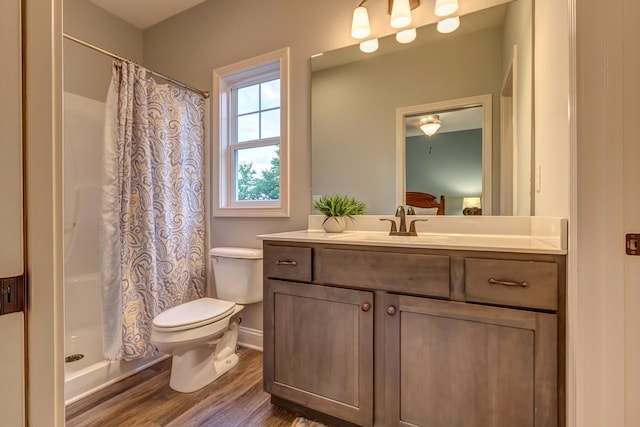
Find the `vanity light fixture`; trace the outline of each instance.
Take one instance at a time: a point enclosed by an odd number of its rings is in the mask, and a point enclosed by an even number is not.
[[[365,53],[370,53],[374,52],[378,49],[379,45],[377,37],[373,39],[367,40],[360,43],[360,50]]]
[[[371,34],[371,30],[369,20],[367,9],[362,5],[367,1],[365,0],[360,3],[360,4],[354,11],[353,15],[351,31],[351,36],[356,39],[363,39],[367,37]]]
[[[425,118],[421,119],[420,124],[421,122],[420,128],[426,135],[430,137],[434,135],[438,131],[441,126],[442,122],[439,118],[439,115],[433,115]]]
[[[408,26],[411,24],[412,20],[410,4],[409,0],[392,0],[392,4],[390,24],[392,28],[403,28]]]
[[[396,33],[396,40],[400,43],[404,44],[409,43],[415,40],[417,36],[417,33],[415,28],[411,28],[409,29],[403,30]]]
[[[435,4],[434,13],[437,16],[442,17],[450,15],[454,13],[458,10],[458,0],[436,0]]]
[[[441,33],[446,34],[450,33],[456,30],[460,25],[460,20],[459,16],[452,17],[442,20],[437,23],[437,31]]]

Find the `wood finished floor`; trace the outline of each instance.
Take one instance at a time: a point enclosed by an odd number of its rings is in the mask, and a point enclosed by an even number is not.
[[[294,412],[270,404],[270,395],[262,390],[262,353],[254,350],[242,348],[238,365],[233,369],[206,387],[193,393],[185,394],[173,391],[169,386],[170,367],[171,359],[167,359],[137,374],[66,407],[66,423],[67,427],[82,426],[117,427],[158,426],[178,427],[189,426],[242,427],[248,426],[288,427],[297,416]]]

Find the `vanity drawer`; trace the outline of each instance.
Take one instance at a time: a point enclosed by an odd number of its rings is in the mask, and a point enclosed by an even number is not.
[[[316,282],[318,283],[387,290],[394,292],[401,292],[419,295],[449,298],[450,292],[450,263],[449,256],[416,254],[412,253],[401,253],[365,251],[321,248],[316,254]]]
[[[516,261],[466,258],[465,263],[465,270],[466,300],[470,302],[476,302],[556,311],[558,307],[558,265],[551,262]]]
[[[265,245],[264,250],[264,269],[265,277],[308,282],[312,282],[312,248],[306,247],[271,246]]]

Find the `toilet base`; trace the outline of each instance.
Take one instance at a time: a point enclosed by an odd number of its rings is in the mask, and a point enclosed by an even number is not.
[[[184,393],[194,392],[206,386],[237,365],[239,358],[235,352],[238,338],[238,321],[234,319],[230,322],[229,327],[222,337],[180,354],[173,354],[171,372],[169,385],[173,390]]]

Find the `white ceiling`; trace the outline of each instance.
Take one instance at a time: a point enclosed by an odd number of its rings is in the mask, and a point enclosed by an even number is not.
[[[112,14],[141,29],[147,28],[170,17],[205,1],[206,0],[89,0],[93,3],[106,10]]]

